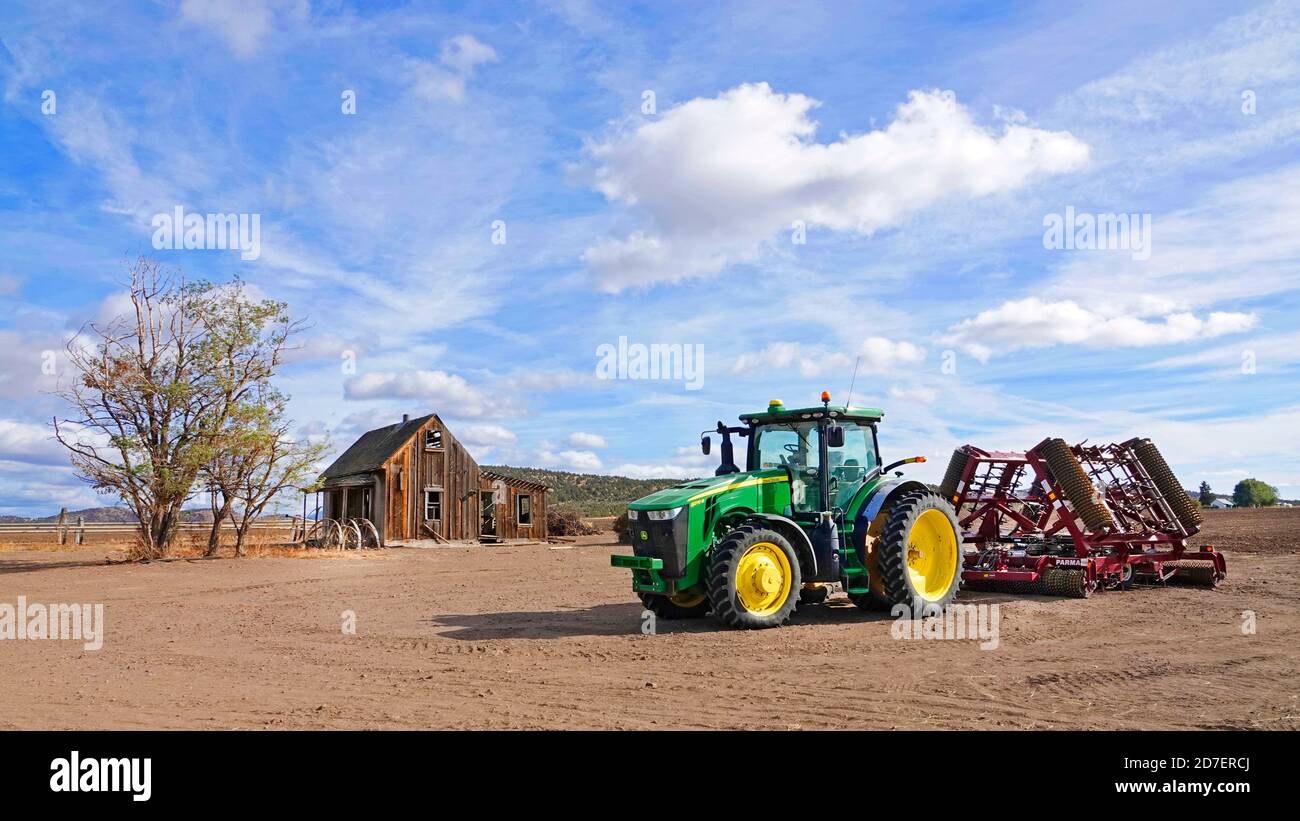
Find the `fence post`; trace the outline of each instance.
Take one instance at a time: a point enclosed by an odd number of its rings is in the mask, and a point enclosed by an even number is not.
[[[81,546],[84,542],[85,531],[84,528],[84,516],[78,516],[77,523],[76,544]]]
[[[66,507],[62,507],[58,517],[57,526],[59,532],[58,545],[66,545],[67,541],[67,523],[68,511]]]

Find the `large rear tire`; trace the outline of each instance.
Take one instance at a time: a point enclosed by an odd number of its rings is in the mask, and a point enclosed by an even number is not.
[[[801,589],[801,571],[797,555],[786,538],[774,530],[748,525],[732,530],[713,549],[709,564],[708,594],[714,615],[726,626],[744,629],[760,629],[780,626],[788,622],[796,607]]]
[[[961,531],[951,504],[930,490],[917,490],[905,494],[892,502],[875,548],[880,584],[880,598],[890,606],[906,605],[917,618],[928,612],[942,612],[954,599],[961,586]]]

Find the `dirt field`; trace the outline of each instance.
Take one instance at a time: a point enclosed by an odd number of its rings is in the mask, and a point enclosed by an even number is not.
[[[608,567],[609,544],[388,550],[318,559],[272,558],[105,565],[105,548],[0,551],[0,602],[104,602],[107,635],[102,650],[86,652],[77,641],[0,641],[0,728],[711,728],[1300,728],[1300,510],[1211,512],[1201,539],[1228,552],[1229,577],[1218,591],[1181,588],[1100,593],[1088,601],[968,593],[965,602],[1001,602],[1001,647],[987,651],[968,641],[894,640],[887,620],[858,611],[839,596],[826,607],[802,609],[788,628],[757,632],[720,631],[710,622],[660,622],[658,636],[640,635],[640,607],[630,593],[628,574]],[[1242,612],[1256,613],[1258,634],[1242,635]],[[342,633],[343,612],[356,612],[356,635]]]

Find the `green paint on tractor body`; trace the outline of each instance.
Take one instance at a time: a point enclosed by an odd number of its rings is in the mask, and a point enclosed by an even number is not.
[[[764,412],[740,415],[740,427],[728,427],[719,422],[716,432],[723,439],[719,475],[671,486],[637,500],[628,506],[633,556],[612,556],[611,565],[631,570],[634,592],[687,599],[706,592],[710,552],[732,529],[751,524],[780,532],[797,550],[804,583],[841,582],[848,593],[866,594],[870,579],[861,537],[854,539],[855,528],[865,531],[893,491],[925,487],[915,482],[901,482],[882,469],[875,429],[883,417],[881,409],[826,405],[790,410],[774,400]],[[743,454],[730,442],[733,435],[743,439]],[[732,454],[742,455],[745,469],[741,470]]]

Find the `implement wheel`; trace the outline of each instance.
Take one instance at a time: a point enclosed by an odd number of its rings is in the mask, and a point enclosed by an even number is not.
[[[876,555],[874,563],[878,571],[879,594],[868,594],[859,606],[878,604],[909,606],[916,618],[925,611],[942,611],[952,602],[961,585],[960,573],[962,561],[960,528],[951,505],[935,493],[925,490],[909,492],[891,503],[873,551]]]
[[[956,449],[952,455],[946,470],[944,478],[940,486],[940,493],[946,500],[951,502],[952,498],[956,493],[957,486],[961,480],[969,460],[969,455],[961,449]]]
[[[704,616],[710,609],[707,593],[699,592],[679,593],[671,597],[657,594],[645,593],[639,594],[644,606],[658,617],[670,620],[697,618]]]
[[[1148,439],[1132,440],[1134,454],[1169,504],[1179,522],[1189,534],[1198,531],[1203,522],[1203,518],[1199,504],[1191,500],[1154,444]]]
[[[1089,583],[1086,575],[1083,571],[1054,568],[1049,568],[1043,572],[1040,581],[1041,589],[1044,594],[1058,596],[1076,598],[1089,598],[1095,590],[1095,583]]]
[[[710,560],[708,580],[708,594],[714,615],[724,624],[733,628],[756,629],[780,626],[788,622],[797,604],[801,587],[801,570],[797,556],[787,539],[776,531],[752,526],[743,526],[732,531],[714,548]]]
[[[1111,512],[1100,500],[1099,495],[1068,444],[1062,438],[1044,440],[1037,448],[1055,478],[1060,490],[1090,531],[1095,534],[1104,533],[1115,529],[1115,523]]]

